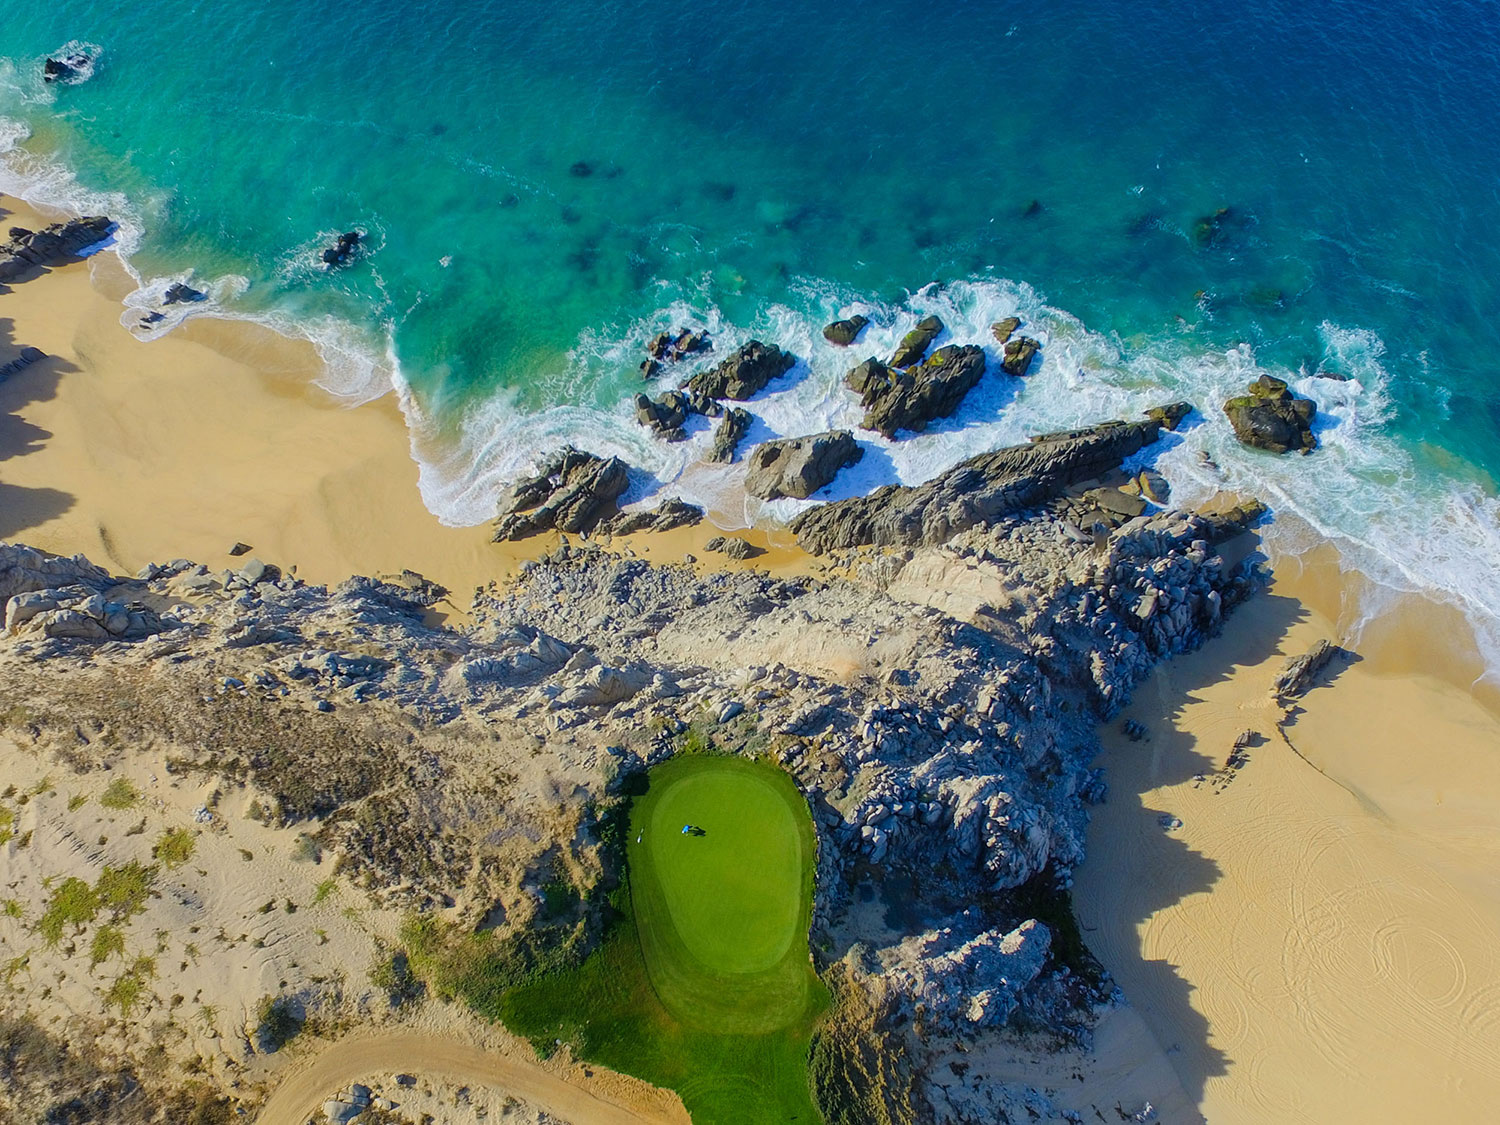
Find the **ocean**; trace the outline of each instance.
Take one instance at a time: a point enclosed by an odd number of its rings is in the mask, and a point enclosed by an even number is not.
[[[1269,550],[1293,555],[1326,538],[1383,590],[1422,592],[1467,611],[1494,668],[1500,668],[1500,370],[1492,361],[1500,293],[1495,136],[1500,134],[1500,37],[1491,5],[1250,2],[1242,5],[954,4],[603,0],[182,4],[169,10],[55,0],[15,6],[0,33],[0,190],[123,219],[118,243],[140,283],[121,321],[148,338],[195,314],[255,319],[319,343],[327,388],[355,401],[396,390],[408,415],[425,504],[449,524],[486,520],[502,484],[563,441],[630,461],[633,500],[674,493],[708,504],[726,528],[793,515],[801,501],[759,505],[737,489],[738,469],[703,464],[705,425],[680,446],[655,442],[631,416],[646,339],[685,324],[709,330],[718,357],[752,336],[790,348],[802,362],[754,403],[755,439],[857,425],[860,413],[841,376],[864,355],[883,354],[920,315],[938,313],[951,341],[990,345],[989,323],[1014,313],[1044,345],[1040,366],[1024,381],[992,370],[951,421],[895,443],[862,433],[866,458],[833,486],[839,496],[892,480],[916,483],[983,449],[1181,398],[1199,406],[1188,427],[1149,454],[1185,502],[1237,487],[1272,505]],[[1262,371],[1284,378],[1319,404],[1318,453],[1277,458],[1238,446],[1217,406]],[[73,47],[98,59],[87,83],[42,83],[42,58]],[[325,271],[317,255],[345,229],[367,231],[367,252],[348,269]],[[143,328],[139,317],[178,279],[210,294]],[[856,311],[874,324],[848,353],[822,342],[821,325]]]

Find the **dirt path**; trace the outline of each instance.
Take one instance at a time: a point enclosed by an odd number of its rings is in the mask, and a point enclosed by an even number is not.
[[[612,1087],[607,1098],[533,1062],[486,1050],[447,1036],[412,1032],[393,1033],[347,1039],[330,1046],[305,1067],[287,1076],[263,1107],[256,1125],[304,1125],[336,1091],[354,1081],[363,1081],[380,1072],[404,1072],[466,1084],[496,1087],[575,1125],[688,1125],[689,1118],[675,1095],[633,1080],[595,1069],[594,1087]]]

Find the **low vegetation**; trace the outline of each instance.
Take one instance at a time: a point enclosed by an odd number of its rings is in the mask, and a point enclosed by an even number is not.
[[[257,1008],[257,1036],[261,1050],[269,1053],[277,1051],[302,1031],[305,1020],[293,1000],[287,997],[273,997],[267,994],[260,1002]]]
[[[153,856],[169,868],[179,867],[190,860],[196,849],[196,842],[190,829],[180,827],[165,831],[153,848]]]
[[[124,778],[115,778],[108,784],[99,799],[102,806],[109,809],[119,811],[127,810],[134,806],[139,799],[139,793],[133,783]]]

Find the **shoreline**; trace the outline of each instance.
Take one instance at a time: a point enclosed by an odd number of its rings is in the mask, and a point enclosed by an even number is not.
[[[6,345],[40,347],[53,357],[0,386],[0,414],[7,435],[0,449],[0,536],[66,555],[83,552],[128,574],[149,563],[187,556],[216,568],[237,565],[226,552],[238,540],[252,545],[250,553],[318,584],[412,568],[450,588],[450,613],[461,613],[471,590],[504,579],[560,542],[555,533],[516,544],[492,544],[488,527],[446,528],[421,504],[405,421],[389,396],[351,408],[314,387],[315,349],[245,322],[198,320],[148,345],[124,332],[110,296],[113,255],[104,255],[88,268],[65,267],[15,285],[0,306]],[[1223,846],[1221,882],[1230,884],[1241,835],[1197,841],[1196,823],[1265,824],[1266,810],[1240,796],[1255,789],[1262,759],[1269,780],[1294,795],[1314,771],[1356,799],[1350,822],[1368,833],[1391,821],[1423,838],[1443,836],[1441,819],[1420,792],[1421,760],[1403,771],[1403,749],[1392,730],[1369,729],[1373,703],[1432,721],[1472,705],[1460,738],[1438,774],[1469,766],[1500,711],[1500,693],[1474,681],[1477,648],[1452,627],[1459,613],[1411,595],[1372,625],[1359,645],[1361,660],[1315,690],[1289,734],[1318,770],[1297,765],[1269,737],[1208,813],[1186,817],[1180,838],[1199,850],[1170,849],[1174,872]],[[1265,1080],[1254,1055],[1241,1062],[1232,1051],[1258,1047],[1247,1034],[1225,1040],[1221,1024],[1243,1014],[1260,976],[1213,977],[1214,937],[1238,924],[1220,913],[1193,944],[1172,929],[1169,958],[1192,951],[1192,999],[1156,968],[1131,977],[1136,960],[1150,966],[1159,935],[1198,898],[1233,905],[1248,901],[1231,885],[1187,890],[1172,901],[1136,901],[1140,884],[1102,861],[1129,859],[1118,843],[1172,841],[1143,802],[1161,786],[1117,735],[1118,719],[1106,729],[1104,756],[1116,797],[1096,817],[1077,897],[1112,903],[1103,884],[1113,882],[1118,916],[1140,929],[1111,931],[1100,953],[1158,1040],[1202,1017],[1202,1053],[1160,1043],[1180,1077],[1185,1054],[1195,1072],[1183,1085],[1231,1119]],[[1203,696],[1228,692],[1207,719],[1184,719],[1183,738],[1207,738],[1267,719],[1263,685],[1282,655],[1318,633],[1332,637],[1359,611],[1359,579],[1341,571],[1332,544],[1302,560],[1278,560],[1274,587],[1238,612],[1258,618],[1271,600],[1285,619],[1236,622],[1202,651],[1171,660],[1138,687],[1125,716],[1138,717],[1160,737]],[[707,522],[681,532],[636,536],[610,545],[662,563],[696,554],[703,570],[736,567],[802,574],[818,565],[778,533],[736,531],[767,550],[744,565],[702,552],[702,544],[718,531]],[[1480,887],[1492,855],[1473,840],[1433,844],[1451,883]],[[1206,799],[1188,775],[1172,782],[1171,798]],[[1464,821],[1478,837],[1490,827],[1480,806]],[[1276,831],[1304,835],[1316,828],[1293,818]],[[1253,949],[1263,971],[1276,965],[1275,949]],[[1152,1007],[1156,994],[1182,1000],[1171,1012]],[[1483,774],[1476,792],[1500,794],[1500,783]],[[1280,870],[1294,882],[1302,875],[1289,859]],[[1080,907],[1085,925],[1104,922]],[[1268,1024],[1294,1036],[1294,1023]],[[1144,806],[1129,807],[1139,788]]]

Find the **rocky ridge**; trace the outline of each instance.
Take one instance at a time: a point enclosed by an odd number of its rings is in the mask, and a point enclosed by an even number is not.
[[[91,216],[55,223],[35,232],[19,227],[11,227],[9,241],[0,246],[0,282],[14,281],[33,269],[54,265],[76,256],[82,251],[108,238],[118,225],[105,216]]]

